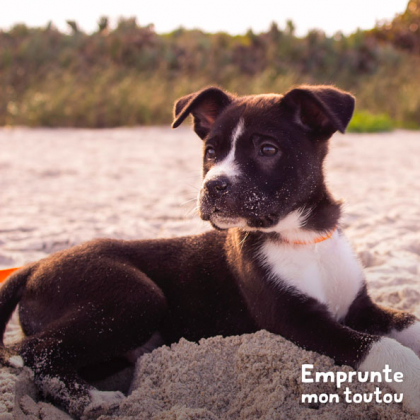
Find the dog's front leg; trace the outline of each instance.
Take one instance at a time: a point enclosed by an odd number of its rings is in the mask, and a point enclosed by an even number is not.
[[[420,357],[420,322],[415,316],[409,313],[389,308],[383,307],[373,302],[367,292],[365,286],[359,293],[350,308],[344,322],[348,326],[358,331],[364,332],[376,335],[391,337],[403,345],[412,349],[417,356]]]
[[[393,372],[403,372],[403,382],[394,382],[390,384],[394,391],[404,395],[404,405],[410,411],[418,415],[420,414],[420,360],[411,349],[401,344],[394,339],[359,331],[341,324],[331,316],[326,306],[311,298],[287,293],[287,297],[283,296],[280,304],[272,299],[266,306],[267,311],[256,313],[259,317],[258,321],[262,328],[281,335],[307,350],[315,351],[333,358],[339,364],[346,364],[363,371],[382,371],[387,364]],[[270,300],[267,294],[266,298]]]

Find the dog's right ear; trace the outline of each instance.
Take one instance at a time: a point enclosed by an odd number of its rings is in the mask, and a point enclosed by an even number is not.
[[[174,109],[174,120],[171,128],[177,128],[186,118],[190,113],[193,115],[194,121],[193,129],[201,139],[205,138],[209,132],[215,120],[224,108],[232,102],[233,97],[217,87],[208,87],[198,92],[182,97],[175,102]]]

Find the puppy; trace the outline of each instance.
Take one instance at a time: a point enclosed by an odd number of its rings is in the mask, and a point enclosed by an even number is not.
[[[53,399],[76,417],[84,416],[104,398],[119,402],[123,394],[98,392],[79,376],[81,368],[125,354],[141,346],[157,333],[166,345],[183,338],[195,341],[204,337],[250,333],[263,329],[281,335],[302,347],[331,357],[339,364],[346,364],[361,370],[382,370],[387,363],[393,370],[403,372],[404,382],[391,384],[396,392],[403,392],[405,407],[420,415],[420,324],[413,315],[377,306],[369,297],[361,267],[339,226],[341,205],[331,196],[324,182],[323,163],[328,150],[328,139],[337,131],[344,132],[354,110],[354,99],[350,94],[328,86],[301,86],[281,95],[275,94],[237,97],[213,86],[184,97],[175,102],[174,129],[192,114],[196,134],[203,140],[203,181],[198,200],[201,219],[211,222],[214,229],[202,235],[160,240],[125,241],[104,239],[92,241],[52,255],[13,274],[0,290],[0,326],[2,335],[10,315],[18,303],[21,325],[26,337],[10,348],[0,347],[2,363],[16,363],[18,354],[33,371],[36,383],[45,396]]]

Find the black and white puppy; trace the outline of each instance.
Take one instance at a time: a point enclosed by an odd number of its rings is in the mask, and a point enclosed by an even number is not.
[[[281,335],[302,347],[331,357],[339,364],[346,364],[361,370],[382,370],[387,363],[392,370],[404,372],[404,382],[391,384],[395,391],[404,393],[405,407],[420,415],[420,323],[412,315],[378,306],[369,298],[361,266],[339,226],[340,204],[333,199],[324,182],[323,163],[328,150],[328,140],[335,131],[344,132],[354,110],[354,97],[329,86],[301,86],[281,96],[277,94],[237,97],[212,86],[176,101],[174,129],[191,114],[194,120],[194,130],[204,142],[203,182],[199,197],[200,216],[216,229],[201,235],[170,239],[137,241],[95,240],[59,253],[25,267],[11,276],[0,292],[0,328],[2,333],[13,309],[20,302],[20,321],[26,337],[12,348],[1,347],[0,352],[3,363],[18,363],[17,353],[34,370],[36,383],[44,394],[54,399],[75,416],[81,416],[103,398],[122,398],[120,393],[109,394],[98,391],[79,377],[80,370],[88,366],[126,353],[144,344],[157,332],[167,345],[180,339],[198,340],[203,337],[249,333],[262,329]]]

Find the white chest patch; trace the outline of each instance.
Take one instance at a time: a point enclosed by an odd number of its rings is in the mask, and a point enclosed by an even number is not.
[[[307,245],[294,245],[286,243],[280,243],[273,241],[266,241],[259,252],[264,264],[271,270],[271,280],[280,287],[291,288],[298,292],[316,299],[320,302],[325,304],[335,319],[340,320],[346,315],[351,304],[357,295],[364,281],[362,268],[345,237],[336,230],[331,238],[319,243]]]

